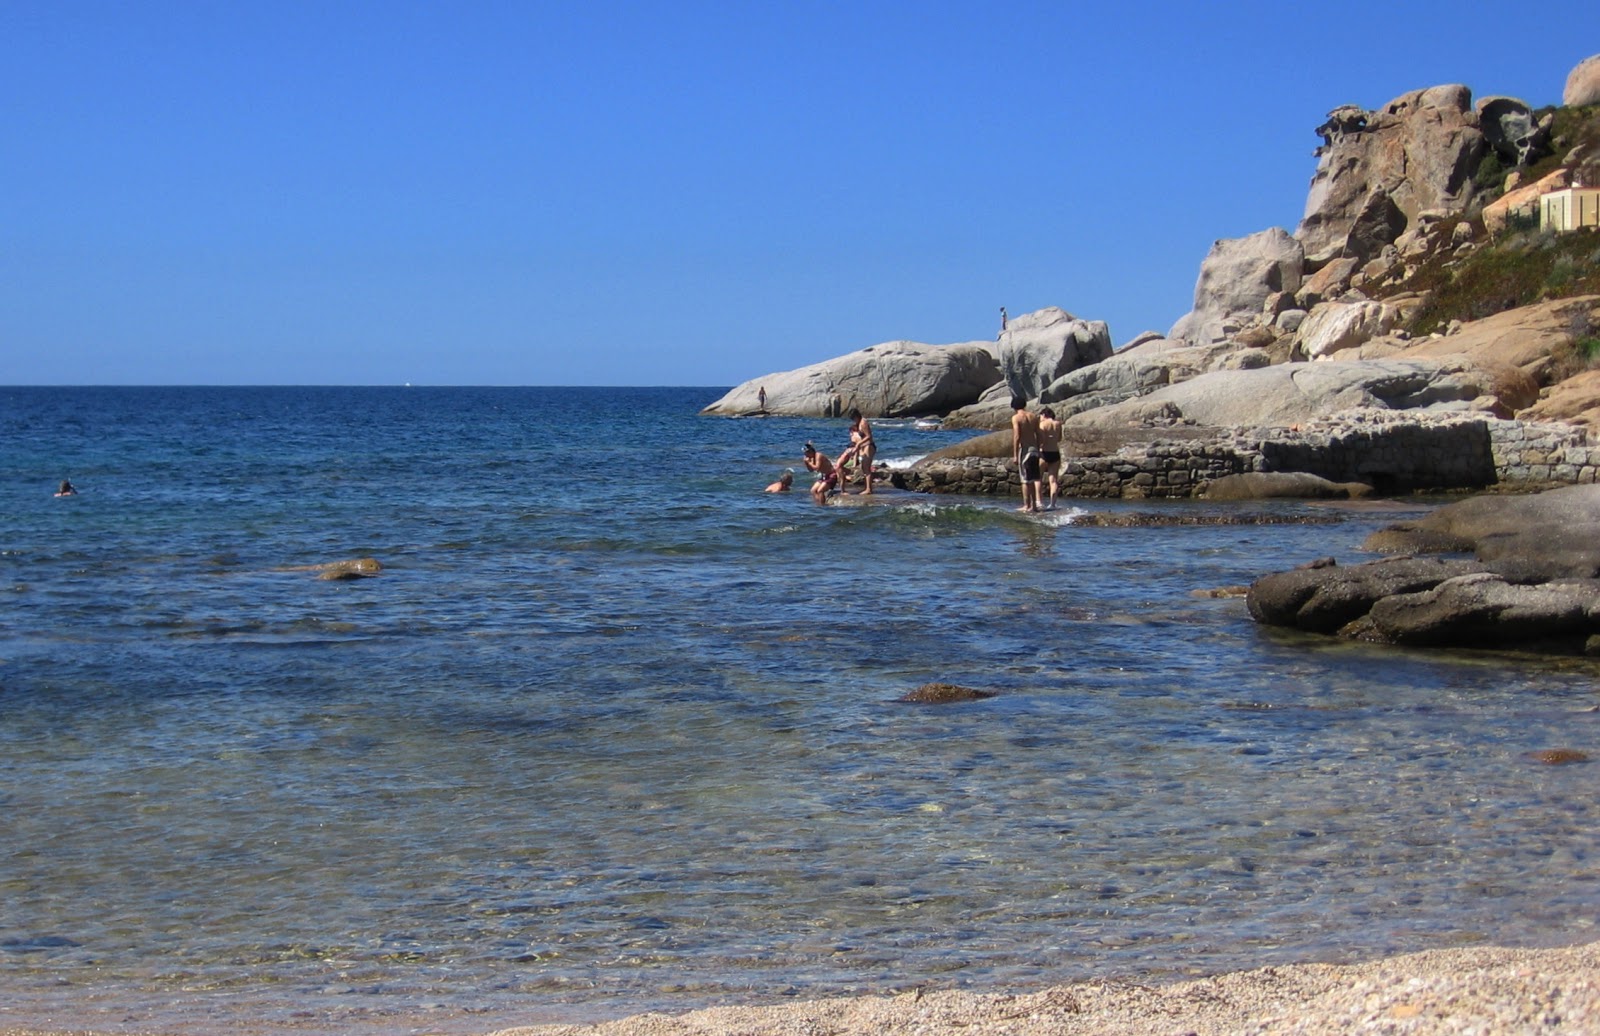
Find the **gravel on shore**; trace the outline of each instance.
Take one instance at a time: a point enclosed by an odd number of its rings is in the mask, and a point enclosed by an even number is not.
[[[1600,1034],[1600,942],[1559,949],[1464,948],[1427,951],[1355,965],[1307,964],[1271,967],[1164,985],[1094,979],[1019,995],[949,991],[840,998],[751,1007],[716,1007],[680,1014],[648,1013],[601,1023],[544,1025],[501,1029],[490,1036],[1269,1036],[1347,1036],[1352,1033],[1385,1036],[1496,1036]],[[351,1036],[438,1032],[431,1023],[417,1019],[369,1019],[335,1027]],[[296,1031],[328,1031],[328,1025],[290,1026],[225,1023],[210,1031],[237,1036],[294,1036]],[[94,1036],[86,1028],[0,1028],[1,1036]],[[457,1014],[446,1028],[452,1032],[471,1031]]]
[[[1358,965],[1300,965],[1269,967],[1159,987],[1116,981],[1088,981],[1021,995],[946,992],[821,1000],[763,1007],[717,1007],[680,1015],[648,1014],[591,1025],[542,1026],[504,1030],[494,1036],[953,1036],[1192,1036],[1410,1034],[1600,1034],[1600,946],[1600,942],[1570,948],[1539,950],[1480,948],[1426,951]]]

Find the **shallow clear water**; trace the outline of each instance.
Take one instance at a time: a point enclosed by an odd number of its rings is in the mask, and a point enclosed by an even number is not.
[[[210,1027],[229,1019],[465,1031],[564,1017],[926,986],[1018,988],[1091,975],[1166,977],[1295,960],[1340,960],[1461,943],[1548,944],[1592,938],[1600,871],[1593,765],[1539,766],[1527,753],[1559,746],[1600,754],[1595,669],[1589,663],[1373,649],[1257,628],[1238,600],[1193,595],[1326,554],[1354,561],[1367,531],[1416,507],[1076,503],[1081,511],[1274,514],[1318,523],[1108,528],[1016,515],[1013,501],[888,497],[886,506],[816,508],[805,493],[761,494],[808,437],[837,452],[844,422],[698,418],[717,389],[0,389],[0,1023]],[[880,421],[881,457],[901,461],[961,436]],[[998,692],[981,702],[917,707],[894,699],[931,680]],[[371,580],[324,582],[302,567],[366,555],[386,566]],[[80,496],[50,495],[70,475]]]

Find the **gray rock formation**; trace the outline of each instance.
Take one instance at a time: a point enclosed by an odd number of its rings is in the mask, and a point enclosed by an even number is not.
[[[1370,536],[1365,549],[1410,552],[1430,551],[1473,552],[1479,560],[1499,566],[1502,573],[1524,579],[1590,578],[1600,575],[1600,485],[1573,485],[1529,496],[1478,496],[1442,507],[1421,519],[1392,525]]]
[[[766,413],[794,416],[837,417],[855,407],[870,416],[906,416],[942,413],[975,402],[984,391],[1001,380],[1000,366],[988,343],[978,342],[939,346],[903,341],[880,344],[837,358],[792,371],[769,374],[740,384],[701,412],[725,417],[760,413],[759,392],[766,389]]]
[[[1194,293],[1193,309],[1174,324],[1167,337],[1195,345],[1205,345],[1225,339],[1239,330],[1260,322],[1268,298],[1283,291],[1292,295],[1300,289],[1304,257],[1302,245],[1281,228],[1271,228],[1246,237],[1216,241],[1202,265]]]
[[[1307,472],[1246,472],[1217,479],[1208,483],[1202,495],[1208,501],[1226,501],[1287,498],[1296,499],[1356,499],[1373,495],[1373,487],[1364,483],[1335,482]]]
[[[1585,59],[1572,69],[1567,78],[1563,94],[1563,106],[1586,106],[1600,104],[1600,53]]]
[[[1354,349],[1394,329],[1399,324],[1401,311],[1384,303],[1370,300],[1355,300],[1324,303],[1314,307],[1298,329],[1299,350],[1309,359],[1326,359],[1341,351]]]
[[[1247,596],[1247,606],[1253,618],[1262,624],[1290,627],[1310,632],[1333,634],[1368,614],[1378,600],[1395,595],[1430,590],[1451,577],[1482,571],[1482,567],[1473,561],[1429,558],[1400,558],[1375,561],[1353,566],[1340,566],[1327,559],[1285,572],[1271,574],[1254,581]]]
[[[1480,647],[1501,646],[1600,655],[1600,548],[1600,486],[1571,486],[1528,497],[1480,496],[1443,507],[1420,521],[1397,524],[1369,538],[1368,547],[1476,553],[1476,560],[1402,557],[1342,568],[1327,560],[1291,571],[1264,576],[1251,586],[1246,602],[1256,621],[1375,642],[1423,646]]]
[[[1452,214],[1464,211],[1473,194],[1472,177],[1487,146],[1466,86],[1450,85],[1407,93],[1374,112],[1348,106],[1335,110],[1318,132],[1324,137],[1303,218],[1295,236],[1303,244],[1310,265],[1318,268],[1331,258],[1348,257],[1365,262],[1375,258],[1382,245],[1394,242],[1427,209]]]
[[[1110,357],[1113,351],[1108,327],[1104,321],[1084,321],[1057,307],[1048,307],[1012,319],[999,338],[999,353],[1005,382],[1010,393],[1031,400],[1036,399],[1044,388],[1065,374]]]
[[[1259,369],[1214,371],[1133,399],[1078,414],[1065,421],[1069,428],[1183,421],[1206,426],[1225,427],[1289,426],[1356,408],[1413,409],[1454,402],[1469,403],[1487,395],[1493,376],[1461,357],[1435,359],[1307,362],[1283,364]]]
[[[1554,120],[1553,112],[1541,120],[1536,118],[1531,108],[1521,99],[1498,96],[1480,99],[1476,106],[1480,128],[1488,142],[1508,165],[1527,166],[1547,153],[1549,136]]]

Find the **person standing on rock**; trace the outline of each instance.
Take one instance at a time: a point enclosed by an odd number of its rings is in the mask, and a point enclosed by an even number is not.
[[[1039,485],[1042,460],[1039,445],[1039,417],[1026,410],[1026,399],[1021,396],[1013,396],[1012,403],[1014,412],[1011,423],[1014,443],[1014,457],[1021,482],[1023,505],[1020,510],[1030,514],[1039,510]]]
[[[873,464],[876,450],[872,430],[870,424],[858,408],[852,408],[847,415],[851,423],[850,427],[851,449],[845,456],[852,455],[859,471],[863,473],[865,485],[864,493],[869,495],[873,493]]]
[[[1008,321],[1008,317],[1006,307],[1002,306],[1000,309],[1000,315],[1001,319],[1000,332],[997,336],[997,341],[1002,337],[1007,329]]]
[[[830,491],[834,490],[839,484],[840,473],[834,463],[824,454],[818,451],[812,443],[808,441],[803,446],[803,460],[807,469],[815,473],[817,477],[811,488],[811,493],[816,502],[820,504],[825,503]]]
[[[758,403],[759,411],[764,414],[766,413],[766,405],[767,395],[764,385],[758,388]]]
[[[1061,448],[1062,426],[1051,407],[1046,406],[1041,409],[1038,421],[1038,431],[1043,480],[1048,484],[1048,504],[1043,510],[1055,510],[1058,493],[1058,483],[1061,461]],[[1036,489],[1036,503],[1042,489],[1042,485]]]

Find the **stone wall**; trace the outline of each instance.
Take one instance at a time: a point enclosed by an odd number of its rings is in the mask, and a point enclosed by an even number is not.
[[[1106,456],[1065,458],[1059,480],[1062,496],[1090,498],[1180,498],[1202,495],[1210,480],[1247,472],[1308,472],[1335,482],[1365,482],[1384,495],[1426,490],[1479,488],[1496,483],[1536,485],[1600,482],[1600,447],[1589,447],[1584,429],[1575,426],[1502,420],[1473,413],[1422,414],[1366,409],[1291,428],[1221,430],[1211,439],[1155,440],[1128,446]],[[923,493],[1020,494],[1016,465],[1007,459],[964,458],[892,472],[894,486]]]

